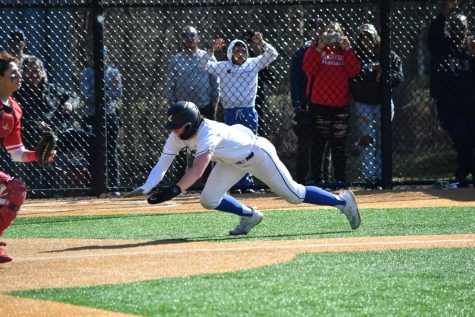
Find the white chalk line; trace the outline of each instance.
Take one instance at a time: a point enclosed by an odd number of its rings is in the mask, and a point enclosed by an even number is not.
[[[410,245],[446,244],[455,243],[475,243],[475,239],[447,239],[443,240],[424,240],[420,241],[416,240],[409,240],[374,242],[360,242],[324,243],[320,243],[300,245],[277,245],[255,246],[231,247],[202,248],[190,249],[159,250],[143,251],[135,251],[108,253],[83,254],[62,256],[44,256],[24,258],[19,257],[15,257],[15,262],[25,261],[56,260],[75,259],[97,257],[117,257],[141,255],[173,254],[188,253],[203,253],[247,251],[262,250],[293,250],[318,248],[345,247],[381,246]],[[82,250],[79,252],[88,252],[88,250]]]

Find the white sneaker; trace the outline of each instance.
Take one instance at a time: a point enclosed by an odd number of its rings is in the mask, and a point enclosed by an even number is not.
[[[345,200],[346,204],[343,206],[338,206],[338,207],[342,213],[346,216],[349,222],[352,229],[357,229],[360,225],[361,221],[361,217],[357,204],[356,199],[353,193],[354,192],[347,190],[349,191],[344,191],[339,194],[339,197]]]
[[[264,216],[263,214],[256,209],[252,208],[253,212],[253,213],[250,217],[242,216],[239,224],[233,229],[229,231],[230,236],[231,235],[244,235],[250,232],[252,228],[259,224],[262,220]]]

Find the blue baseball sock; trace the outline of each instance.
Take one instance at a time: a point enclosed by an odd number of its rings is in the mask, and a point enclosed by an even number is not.
[[[235,214],[241,216],[248,216],[252,215],[253,211],[250,207],[244,205],[232,196],[225,194],[227,195],[224,195],[220,203],[215,209],[217,210]]]
[[[336,195],[328,192],[318,187],[312,186],[305,186],[306,190],[304,201],[306,203],[310,203],[318,205],[337,206],[341,206],[347,203],[342,199]]]

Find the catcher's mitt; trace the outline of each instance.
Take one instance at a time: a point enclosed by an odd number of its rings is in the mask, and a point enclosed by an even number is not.
[[[36,148],[37,163],[42,167],[45,168],[53,162],[55,155],[55,151],[57,139],[56,135],[52,132],[43,132],[39,141]]]
[[[181,189],[178,185],[175,185],[171,186],[164,186],[159,188],[158,192],[150,196],[147,200],[149,204],[157,204],[166,201],[170,200],[177,196],[181,193]]]

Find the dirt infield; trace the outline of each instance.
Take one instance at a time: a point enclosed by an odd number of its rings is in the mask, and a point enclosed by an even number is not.
[[[8,251],[15,261],[0,266],[1,285],[0,293],[16,290],[118,283],[215,272],[225,272],[258,267],[290,261],[300,252],[338,252],[395,249],[453,247],[475,247],[475,234],[458,235],[413,236],[395,237],[370,237],[273,241],[234,242],[222,243],[205,242],[149,243],[139,240],[51,239],[8,239]],[[150,206],[143,199],[102,199],[46,200],[28,201],[22,210],[20,217],[33,217],[76,215],[96,215],[126,213],[144,213],[199,212],[206,211],[198,204],[198,195],[186,195],[167,204]],[[440,190],[376,192],[355,192],[361,208],[385,208],[459,206],[475,206],[475,189],[466,189],[454,191]],[[15,298],[0,294],[0,316],[127,316],[122,314],[51,302]],[[297,208],[270,194],[241,196],[244,203],[257,206],[262,210]],[[303,209],[316,209],[310,205],[298,205]],[[106,275],[101,268],[107,268]]]

